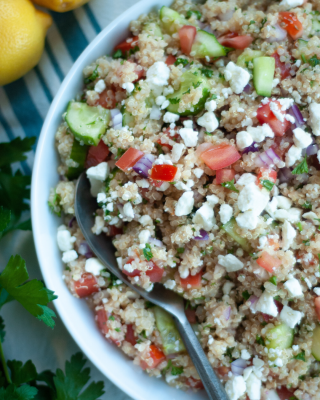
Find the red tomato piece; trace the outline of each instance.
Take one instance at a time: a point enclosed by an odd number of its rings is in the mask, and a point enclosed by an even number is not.
[[[178,32],[180,40],[180,44],[181,50],[184,54],[189,55],[191,51],[192,45],[194,41],[197,32],[195,27],[194,26],[184,25]]]
[[[286,30],[293,39],[297,39],[301,37],[303,33],[303,27],[301,22],[300,22],[295,14],[290,12],[281,12],[279,13],[280,25],[281,27]]]
[[[290,126],[290,122],[285,119],[283,122],[279,121],[273,113],[270,108],[270,102],[266,104],[264,104],[258,108],[257,113],[257,118],[260,123],[261,124],[268,123],[271,128],[275,134],[275,136],[283,136]],[[277,101],[273,101],[273,102],[278,104],[279,109],[282,114],[286,114],[284,113],[286,112],[281,110],[281,104]]]
[[[109,225],[108,228],[108,233],[105,235],[108,237],[113,237],[119,234],[122,234],[123,233],[123,229],[121,228],[119,228],[113,225]]]
[[[100,140],[99,144],[96,146],[90,146],[87,156],[85,166],[85,168],[89,168],[93,166],[95,166],[106,160],[106,159],[109,154],[109,149],[107,145],[102,141],[104,140]]]
[[[165,62],[168,66],[173,65],[176,61],[176,57],[170,54],[167,58]]]
[[[258,265],[260,266],[269,272],[272,273],[281,265],[281,261],[278,258],[271,255],[266,251],[263,251],[257,260]]]
[[[280,61],[280,57],[278,53],[276,52],[271,55],[275,60],[275,67],[280,69],[281,79],[284,79],[290,76],[290,67],[288,67],[285,63]]]
[[[98,292],[100,289],[97,283],[97,281],[93,274],[87,273],[83,273],[78,281],[75,281],[74,284],[75,291],[76,293],[80,298],[87,297],[93,293]]]
[[[127,327],[127,331],[125,336],[125,340],[130,343],[134,346],[136,343],[136,338],[134,334],[133,324],[128,324]]]
[[[189,308],[188,307],[185,311],[185,314],[190,324],[195,324],[197,322],[196,317],[196,311]]]
[[[276,389],[277,393],[281,400],[288,400],[296,397],[293,395],[294,391],[288,389],[284,386],[283,385],[280,389]]]
[[[234,169],[229,168],[231,169],[225,168],[227,169],[221,169],[216,171],[216,184],[220,184],[225,182],[232,181],[235,177],[235,173]]]
[[[268,180],[274,183],[276,182],[277,178],[277,173],[275,170],[267,168],[261,167],[260,169],[259,167],[259,172],[257,178],[259,187],[262,188],[261,179],[264,180]]]
[[[202,287],[201,281],[202,277],[202,273],[201,271],[195,275],[190,275],[186,278],[180,278],[180,283],[183,289],[198,289]],[[192,287],[187,287],[190,285]]]
[[[120,51],[124,52],[128,51],[137,45],[139,38],[140,37],[136,36],[135,37],[127,39],[119,44],[114,48],[115,52],[117,50],[122,50]]]
[[[162,186],[161,185],[164,183],[162,181],[158,181],[151,179],[149,179],[149,183],[153,186],[158,188]]]
[[[146,275],[150,278],[150,281],[154,283],[156,282],[160,282],[164,273],[164,269],[159,267],[158,265],[151,261],[150,260],[149,265],[152,265],[152,269],[146,271]]]
[[[96,311],[96,319],[99,330],[105,335],[108,333],[109,329],[107,326],[108,317],[106,312],[105,309],[102,308]]]
[[[203,384],[201,380],[195,379],[191,377],[190,377],[186,380],[186,384],[190,387],[196,389],[204,389],[204,388]]]
[[[316,297],[314,301],[315,307],[315,311],[319,321],[320,321],[320,296]]]
[[[213,145],[209,148],[200,154],[200,157],[207,166],[213,170],[217,170],[225,168],[229,166],[234,163],[241,158],[240,154],[237,150],[235,146],[224,143],[217,145]]]
[[[141,363],[140,364],[142,369],[153,369],[158,366],[161,362],[165,360],[166,358],[163,352],[156,347],[156,346],[152,344],[149,348],[149,358],[153,359],[151,365],[147,364],[145,361],[141,361]]]
[[[128,169],[133,167],[144,155],[145,154],[141,151],[133,148],[129,148],[120,158],[115,164],[118,168],[125,172],[129,170]]]
[[[253,40],[253,38],[249,35],[240,35],[240,36],[236,33],[235,32],[231,32],[224,35],[222,36],[217,39],[220,43],[221,44],[226,47],[230,47],[236,49],[244,49],[250,46]]]
[[[97,105],[101,105],[104,108],[109,109],[113,109],[116,107],[116,103],[115,92],[112,90],[107,88],[100,94],[99,99],[96,103]]]
[[[151,174],[150,175],[151,179],[161,181],[166,181],[168,182],[173,181],[177,171],[177,167],[172,165],[167,164],[164,164],[160,165],[154,165],[151,170]]]

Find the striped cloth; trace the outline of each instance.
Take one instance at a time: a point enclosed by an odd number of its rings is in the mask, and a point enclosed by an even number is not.
[[[62,81],[74,62],[86,47],[103,28],[130,6],[137,2],[137,0],[93,0],[81,8],[65,13],[51,13],[54,22],[48,32],[44,51],[39,64],[22,78],[12,83],[0,88],[0,142],[9,141],[16,137],[39,136],[42,125],[50,105]],[[34,152],[29,154],[28,159],[21,164],[23,171],[28,174],[31,172],[34,156]]]

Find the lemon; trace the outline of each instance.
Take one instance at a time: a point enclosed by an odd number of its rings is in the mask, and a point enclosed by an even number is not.
[[[29,0],[0,0],[0,86],[7,84],[19,78],[35,66],[38,62],[42,54],[46,32],[52,23],[52,19],[50,15],[36,9]]]
[[[33,0],[33,2],[39,5],[50,9],[57,12],[64,12],[69,11],[75,8],[79,7],[89,1],[87,0]]]

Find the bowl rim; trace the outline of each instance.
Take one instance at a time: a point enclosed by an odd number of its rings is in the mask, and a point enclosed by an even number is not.
[[[32,173],[31,192],[31,215],[35,247],[40,269],[47,287],[57,292],[57,288],[52,287],[52,282],[50,278],[50,264],[51,260],[48,261],[43,246],[46,240],[51,240],[52,236],[43,235],[43,222],[40,215],[40,211],[43,204],[38,198],[43,189],[41,185],[41,167],[43,167],[42,153],[48,145],[53,143],[54,132],[61,121],[61,112],[59,112],[60,102],[64,102],[63,98],[68,90],[69,86],[73,87],[75,76],[79,75],[79,68],[81,73],[83,68],[82,64],[86,59],[90,59],[91,54],[98,50],[99,56],[104,56],[103,47],[103,43],[110,35],[112,41],[112,33],[118,29],[117,27],[122,25],[122,29],[123,33],[128,32],[128,23],[138,16],[155,8],[159,8],[164,5],[169,6],[173,0],[141,0],[126,10],[105,27],[85,49],[74,63],[70,70],[62,82],[59,89],[52,102],[49,109],[41,130],[37,146]],[[121,375],[117,375],[119,370],[108,367],[108,371],[104,368],[102,363],[82,338],[82,333],[77,332],[76,327],[70,323],[66,310],[68,308],[58,298],[53,304],[64,325],[73,339],[77,344],[81,350],[97,369],[105,376],[127,394],[133,398],[139,400],[147,400],[147,396],[141,391],[137,393],[137,384],[126,385],[126,381]],[[198,393],[183,392],[175,389],[163,382],[163,387],[167,388],[163,395],[169,395],[173,399],[179,400],[186,399],[198,400],[207,398]],[[64,286],[61,293],[65,298],[65,290],[69,292],[61,277],[61,281]],[[86,61],[86,65],[93,61],[98,57],[92,55],[91,61]],[[155,400],[162,399],[162,394],[160,398],[156,393]],[[146,378],[151,382],[155,378],[151,378],[146,375]],[[113,350],[109,348],[111,355],[113,358]],[[104,342],[106,341],[98,332]],[[121,353],[118,348],[114,350]],[[85,307],[91,312],[85,303]],[[54,131],[51,125],[55,126]],[[46,193],[47,200],[49,193]],[[100,340],[96,335],[95,339]],[[133,365],[132,360],[128,361]],[[59,123],[56,122],[58,116]]]

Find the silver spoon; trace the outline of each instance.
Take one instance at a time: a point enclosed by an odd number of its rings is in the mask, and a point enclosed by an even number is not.
[[[91,229],[94,224],[94,214],[97,208],[97,200],[90,195],[90,185],[84,171],[77,180],[75,199],[75,212],[78,224],[87,242],[95,254],[106,267],[119,279],[132,289],[137,292],[144,298],[162,308],[172,315],[187,350],[206,390],[210,400],[229,400],[229,399],[220,381],[213,370],[201,346],[199,341],[185,315],[183,299],[178,295],[172,291],[165,288],[162,284],[156,283],[152,291],[148,292],[136,285],[134,285],[128,280],[126,275],[121,272],[117,265],[116,259],[114,254],[115,250],[110,239],[103,235],[96,235],[92,233]]]

